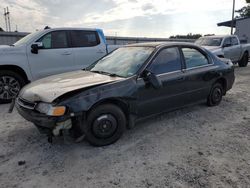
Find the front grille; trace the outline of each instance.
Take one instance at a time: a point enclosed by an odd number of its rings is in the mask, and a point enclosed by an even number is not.
[[[21,106],[28,109],[35,109],[36,103],[31,102],[26,100],[19,97],[17,100],[17,103]]]

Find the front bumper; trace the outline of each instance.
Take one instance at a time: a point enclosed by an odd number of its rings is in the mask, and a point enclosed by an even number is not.
[[[15,106],[19,114],[25,119],[35,124],[39,129],[40,130],[43,128],[50,130],[53,130],[55,127],[57,123],[63,122],[70,118],[71,117],[65,116],[56,117],[45,115],[47,114],[42,114],[34,109],[35,105],[34,103],[34,106],[30,105],[29,106],[23,102],[24,101],[19,99],[21,98],[17,98],[15,104]]]

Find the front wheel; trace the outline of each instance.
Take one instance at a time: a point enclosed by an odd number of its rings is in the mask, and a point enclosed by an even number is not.
[[[248,52],[245,52],[241,60],[238,62],[240,68],[241,67],[246,67],[248,63],[249,57],[249,56]]]
[[[223,88],[221,84],[219,83],[215,83],[212,87],[209,95],[207,99],[207,105],[210,106],[215,106],[219,105],[222,99],[223,95]]]
[[[83,125],[83,130],[85,134],[87,141],[91,144],[95,146],[102,146],[109,145],[117,141],[122,135],[126,127],[126,118],[124,113],[118,106],[111,104],[102,104],[104,105],[97,106],[95,109],[91,110],[90,114],[88,116],[87,121],[85,125]]]
[[[6,103],[11,102],[12,98],[15,98],[18,94],[21,88],[25,85],[25,81],[20,75],[15,72],[7,70],[2,70],[4,71],[0,71],[0,104],[2,103]]]

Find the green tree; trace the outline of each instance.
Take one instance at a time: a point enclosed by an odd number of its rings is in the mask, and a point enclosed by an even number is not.
[[[235,11],[239,14],[240,15],[235,18],[241,18],[250,17],[250,0],[246,0],[247,5],[242,8],[238,10]]]

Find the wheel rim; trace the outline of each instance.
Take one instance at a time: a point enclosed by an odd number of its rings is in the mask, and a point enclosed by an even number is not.
[[[14,77],[8,76],[3,76],[1,77],[0,78],[0,99],[9,100],[13,98],[18,95],[18,94],[20,90],[20,84]]]
[[[94,135],[99,138],[108,138],[112,136],[115,132],[117,128],[117,121],[115,117],[113,115],[109,114],[104,114],[95,119],[92,125],[92,130]]]
[[[215,88],[212,95],[212,99],[214,103],[218,103],[221,99],[222,95],[222,90],[219,88]]]

